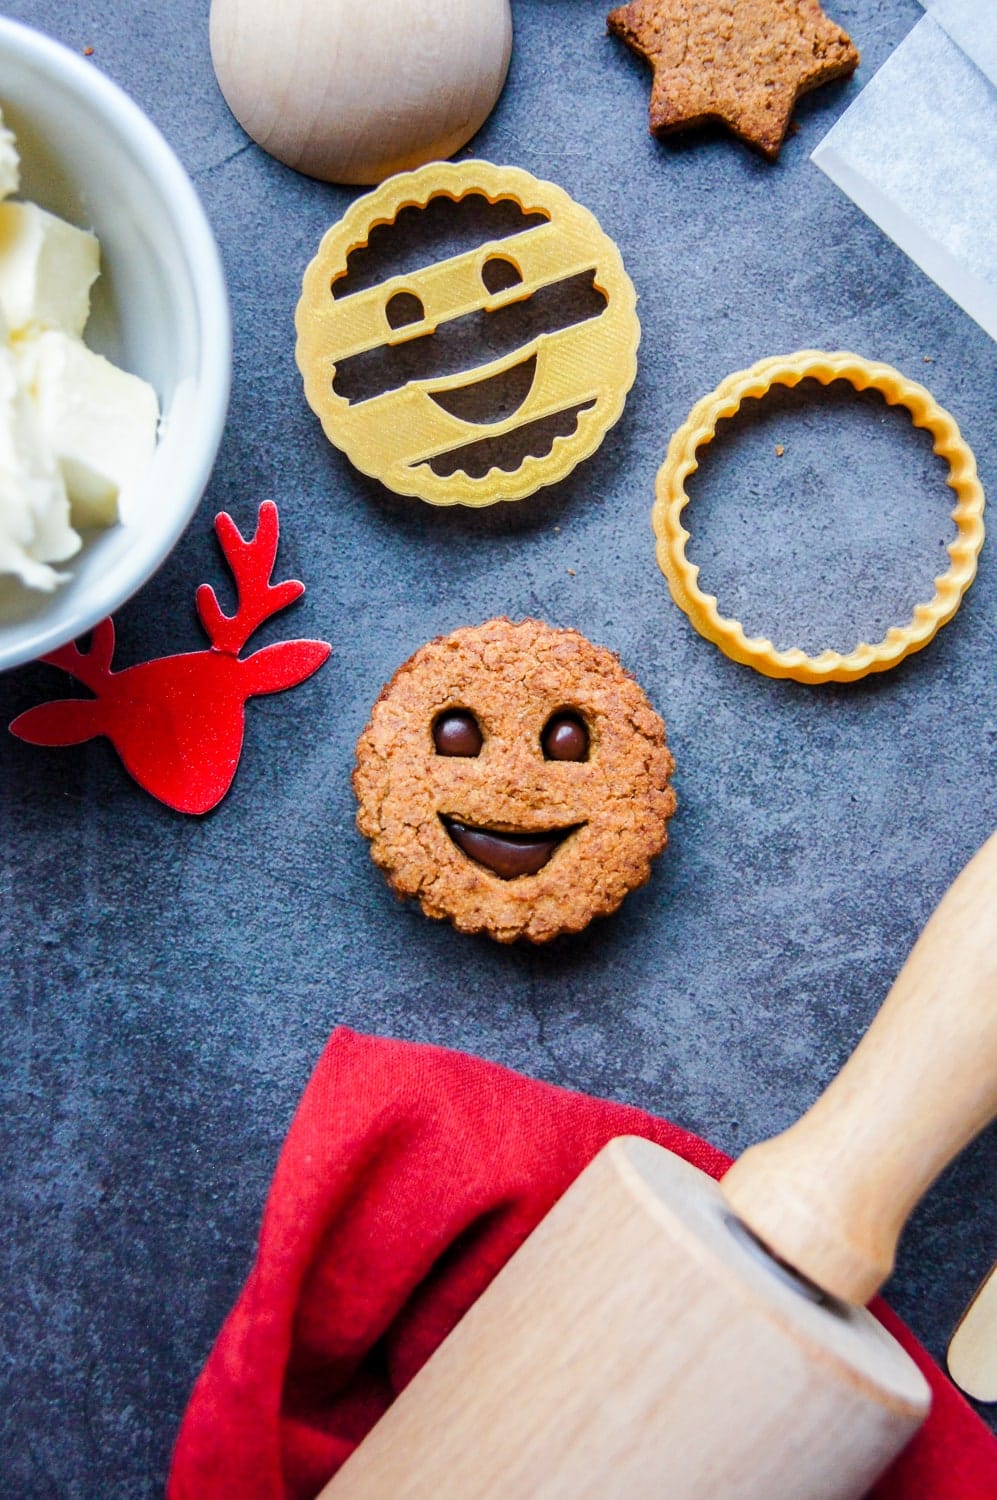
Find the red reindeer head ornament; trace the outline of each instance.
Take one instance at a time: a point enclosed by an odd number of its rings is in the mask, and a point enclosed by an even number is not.
[[[328,643],[303,639],[272,644],[244,658],[238,655],[251,635],[264,621],[304,594],[304,584],[294,580],[272,585],[270,579],[276,555],[279,534],[277,506],[267,501],[260,506],[256,534],[245,540],[228,514],[220,513],[214,522],[221,548],[238,587],[238,604],[234,615],[225,616],[210,585],[201,585],[196,596],[198,615],[211,643],[207,650],[158,659],[115,672],[111,668],[115,639],[113,621],[107,618],[93,630],[89,651],[82,652],[72,643],[40,659],[65,669],[96,696],[49,702],[21,714],[9,727],[18,738],[37,745],[68,746],[103,734],[111,741],[130,775],[156,798],[180,812],[202,815],[218,804],[231,785],[242,749],[246,700],[294,686],[314,673],[332,651]]]

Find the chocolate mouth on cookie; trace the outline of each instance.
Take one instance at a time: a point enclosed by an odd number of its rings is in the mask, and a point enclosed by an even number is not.
[[[476,827],[441,814],[441,821],[454,844],[467,856],[506,881],[537,873],[549,860],[555,851],[565,839],[583,825],[579,824],[532,833],[518,832],[513,833]]]

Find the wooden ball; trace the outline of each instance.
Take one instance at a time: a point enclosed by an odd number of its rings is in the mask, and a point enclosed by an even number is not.
[[[210,48],[217,79],[230,109],[254,141],[284,163],[308,175],[338,183],[372,185],[394,173],[454,154],[479,128],[495,104],[506,78],[511,50],[512,24],[509,0],[366,0],[362,6],[348,0],[211,0]]]

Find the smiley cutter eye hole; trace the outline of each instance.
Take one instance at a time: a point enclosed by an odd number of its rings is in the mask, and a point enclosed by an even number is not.
[[[487,291],[493,295],[521,283],[523,279],[521,271],[512,260],[502,256],[490,256],[483,264],[481,272],[482,281]]]
[[[420,298],[412,292],[398,291],[390,297],[385,308],[385,316],[391,329],[398,329],[422,321],[425,316],[424,306]]]
[[[437,716],[432,727],[432,734],[436,751],[439,755],[471,758],[479,756],[483,743],[482,733],[474,714],[465,709],[448,709]]]
[[[545,759],[563,761],[585,761],[589,757],[590,739],[587,727],[579,714],[573,710],[563,709],[555,712],[548,720],[541,735],[541,745]]]

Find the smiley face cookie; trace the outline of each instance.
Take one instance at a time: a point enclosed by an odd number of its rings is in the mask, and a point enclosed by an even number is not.
[[[617,248],[592,215],[560,188],[517,168],[472,161],[432,164],[397,176],[361,199],[328,231],[305,274],[296,316],[298,362],[308,400],[329,438],[359,469],[397,492],[440,505],[480,506],[523,497],[562,478],[594,451],[619,415],[634,377],[639,336],[635,293]],[[439,209],[448,211],[468,248],[438,250]]]
[[[497,619],[436,639],[415,652],[384,688],[358,741],[353,783],[359,801],[358,828],[371,842],[371,855],[400,897],[415,896],[428,916],[450,919],[460,931],[485,932],[503,943],[522,937],[539,944],[615,910],[628,892],[648,880],[651,860],[666,846],[668,821],[677,803],[669,781],[673,766],[662,721],[615,655],[572,630],[552,628],[536,620]]]

